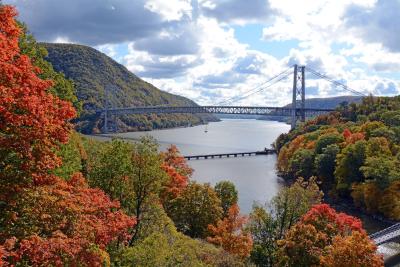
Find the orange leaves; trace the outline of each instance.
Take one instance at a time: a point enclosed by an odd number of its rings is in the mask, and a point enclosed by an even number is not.
[[[283,240],[278,241],[279,248],[280,264],[292,266],[377,266],[383,266],[382,258],[376,253],[376,246],[368,237],[361,225],[361,221],[351,216],[342,213],[338,213],[326,204],[313,205],[311,210],[304,215],[301,220],[288,231]]]
[[[252,246],[252,239],[249,233],[243,233],[243,227],[247,220],[246,216],[241,216],[239,213],[239,208],[237,204],[231,206],[228,212],[228,216],[223,219],[218,221],[216,226],[212,225],[207,226],[212,236],[206,238],[208,242],[221,246],[228,252],[239,256],[244,258],[249,256]]]
[[[6,264],[7,263],[3,260],[8,256],[8,254],[4,248],[4,247],[0,245],[0,266],[5,266]]]
[[[320,258],[321,265],[328,267],[336,267],[359,266],[367,266],[376,267],[383,266],[383,260],[381,255],[376,254],[377,247],[374,243],[370,241],[366,233],[354,232],[348,236],[336,236],[333,240],[332,245],[328,247],[326,255],[322,255]]]
[[[73,175],[69,182],[53,175],[49,172],[62,164],[61,160],[56,153],[60,145],[67,142],[72,128],[69,120],[75,117],[75,111],[71,104],[56,97],[48,91],[54,82],[37,77],[41,70],[33,65],[29,57],[21,54],[19,47],[20,30],[15,20],[16,12],[13,7],[0,5],[0,199],[2,216],[0,220],[0,242],[5,242],[0,248],[0,265],[6,260],[13,264],[22,261],[22,265],[61,266],[102,266],[109,260],[105,248],[113,242],[124,243],[130,238],[129,230],[136,224],[136,220],[119,211],[119,203],[112,201],[102,190],[90,188],[80,173]]]
[[[77,174],[68,182],[58,178],[53,185],[40,186],[26,190],[19,196],[16,209],[19,213],[17,220],[6,229],[9,234],[13,234],[20,240],[19,244],[12,253],[12,260],[16,262],[27,258],[31,264],[50,263],[60,266],[66,262],[76,263],[81,262],[96,262],[100,263],[104,260],[98,257],[98,253],[105,249],[107,245],[115,241],[126,243],[130,236],[129,231],[136,223],[135,219],[126,215],[120,211],[113,211],[119,208],[119,203],[111,201],[103,191],[89,188],[81,174]]]
[[[167,174],[169,178],[165,185],[165,189],[161,194],[162,201],[165,202],[175,198],[179,196],[182,191],[186,188],[189,182],[189,177],[192,175],[193,171],[187,164],[185,158],[181,156],[179,151],[175,145],[171,145],[164,154],[163,152],[162,155],[164,161],[161,167]]]
[[[184,176],[190,177],[193,173],[193,169],[189,167],[184,157],[180,155],[180,153],[178,149],[175,145],[171,145],[164,154],[163,152],[162,154],[163,158],[166,165],[175,168],[178,173]]]
[[[177,172],[177,170],[173,167],[169,166],[164,163],[162,166],[162,168],[167,174],[169,178],[169,180],[166,185],[166,192],[163,193],[166,194],[164,193],[170,194],[172,198],[175,198],[179,196],[182,191],[188,184],[188,177],[184,176]]]
[[[365,136],[364,134],[360,132],[356,133],[351,133],[351,131],[350,130],[346,128],[343,132],[343,136],[347,144],[353,144],[358,141],[361,140],[365,140]]]
[[[53,153],[59,144],[67,141],[71,125],[67,122],[75,116],[75,111],[70,103],[60,100],[46,91],[53,82],[40,79],[37,75],[41,70],[33,66],[29,58],[25,55],[21,55],[18,43],[21,32],[15,20],[16,12],[14,8],[9,6],[0,6],[0,13],[0,108],[0,161],[6,163],[11,162],[14,168],[9,168],[8,173],[0,172],[0,179],[13,179],[14,184],[19,177],[19,183],[28,184],[32,182],[37,185],[48,180],[37,180],[36,178],[46,175],[48,171],[60,165],[60,159]],[[31,174],[35,177],[30,179]]]
[[[92,245],[85,239],[75,237],[70,238],[60,232],[58,232],[48,239],[44,239],[36,235],[24,240],[20,244],[20,246],[14,254],[14,259],[16,263],[28,257],[31,264],[35,266],[65,266],[67,263],[71,266],[78,266],[82,264],[85,266],[104,266],[109,259],[101,250]]]

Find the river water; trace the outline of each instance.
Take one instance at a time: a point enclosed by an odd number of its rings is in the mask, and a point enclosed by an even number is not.
[[[147,132],[134,132],[118,134],[119,137],[137,139],[146,134],[152,135],[159,143],[162,150],[173,144],[177,146],[183,155],[191,155],[238,152],[243,152],[258,151],[270,146],[280,134],[289,131],[290,126],[284,123],[271,121],[226,119],[219,122],[213,122],[204,127],[204,125],[185,128],[158,130]],[[275,168],[276,160],[276,155],[264,155],[260,156],[242,157],[233,158],[190,160],[189,165],[195,170],[192,179],[201,182],[207,182],[213,185],[222,180],[229,180],[233,182],[239,192],[239,205],[243,213],[247,213],[250,211],[254,201],[261,203],[268,201],[276,194],[282,184],[280,179],[276,174]]]

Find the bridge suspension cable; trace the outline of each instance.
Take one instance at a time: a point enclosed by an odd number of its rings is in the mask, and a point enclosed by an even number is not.
[[[360,92],[350,88],[346,85],[337,81],[334,80],[329,77],[314,70],[308,67],[305,67],[306,70],[310,73],[318,77],[328,81],[329,82],[337,86],[339,86],[343,88],[345,90],[357,95],[362,96],[366,96],[366,95]]]
[[[244,99],[254,94],[266,89],[280,81],[287,77],[288,75],[292,74],[292,70],[293,66],[290,67],[284,71],[276,75],[275,75],[266,81],[258,85],[252,89],[247,91],[240,95],[237,95],[228,99],[222,101],[217,103],[216,105],[221,105]],[[266,87],[263,86],[273,81],[274,81],[274,82]],[[273,80],[277,79],[278,77],[279,79],[275,81]]]
[[[258,93],[268,88],[269,88],[279,82],[285,79],[290,75],[292,75],[292,73],[289,73],[285,75],[286,76],[281,77],[277,80],[270,84],[266,86],[261,88],[258,90],[247,95],[243,95],[238,97],[235,101],[239,101],[244,99],[250,96]]]

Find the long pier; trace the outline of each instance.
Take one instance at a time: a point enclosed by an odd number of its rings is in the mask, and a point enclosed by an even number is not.
[[[197,160],[202,159],[206,159],[223,158],[236,157],[240,156],[242,157],[247,156],[266,155],[275,154],[276,152],[276,150],[272,149],[266,149],[262,151],[246,152],[226,153],[210,154],[196,155],[184,156],[185,159],[190,160],[195,159]]]

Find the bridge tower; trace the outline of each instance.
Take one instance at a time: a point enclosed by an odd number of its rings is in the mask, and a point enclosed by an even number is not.
[[[291,113],[291,129],[294,129],[298,119],[302,122],[306,121],[305,120],[305,66],[300,66],[296,65],[294,65],[294,70],[293,85]]]

